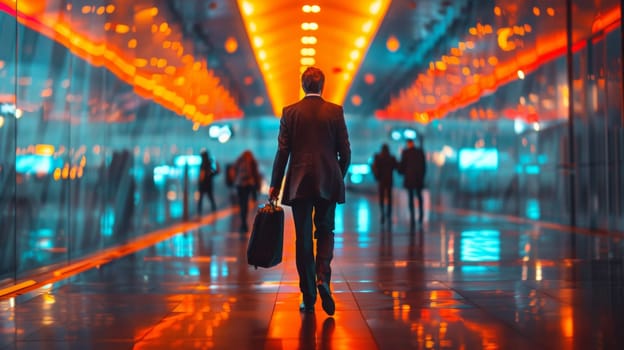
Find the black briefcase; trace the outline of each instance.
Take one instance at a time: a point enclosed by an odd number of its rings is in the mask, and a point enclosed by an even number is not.
[[[269,268],[278,264],[282,261],[283,247],[284,215],[283,208],[270,201],[259,208],[255,216],[251,233],[247,249],[247,262],[256,268],[259,267]]]

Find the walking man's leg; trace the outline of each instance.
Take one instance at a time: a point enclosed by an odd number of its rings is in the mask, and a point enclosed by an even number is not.
[[[320,199],[315,202],[314,222],[316,229],[315,235],[317,239],[317,252],[315,265],[317,285],[318,290],[322,300],[322,306],[326,314],[333,315],[335,311],[335,304],[330,290],[331,274],[331,262],[333,258],[334,242],[334,221],[336,204],[325,200]]]
[[[304,307],[309,311],[313,309],[316,299],[316,282],[315,263],[313,247],[312,228],[312,201],[302,200],[292,205],[292,209],[296,234],[296,265],[299,277],[299,285],[303,298]]]

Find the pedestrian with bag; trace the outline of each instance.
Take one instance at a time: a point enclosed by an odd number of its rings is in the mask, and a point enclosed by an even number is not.
[[[333,258],[335,214],[336,204],[345,202],[345,184],[344,180],[351,158],[350,144],[342,106],[324,100],[321,96],[325,78],[322,70],[309,66],[301,75],[301,84],[306,97],[295,103],[283,108],[278,137],[278,147],[274,161],[268,199],[275,202],[278,198],[282,182],[285,175],[282,204],[291,206],[294,220],[296,237],[296,264],[299,277],[299,285],[303,301],[299,308],[303,313],[313,313],[318,291],[322,301],[322,308],[329,316],[335,313],[335,304],[331,292],[331,262]],[[314,238],[316,238],[316,257],[314,253]],[[313,224],[316,229],[313,236]]]
[[[250,150],[245,150],[236,161],[234,165],[236,172],[234,183],[237,190],[240,218],[241,222],[240,233],[249,231],[247,222],[249,202],[250,198],[255,200],[256,194],[255,194],[259,187],[261,181],[259,173],[257,161]]]

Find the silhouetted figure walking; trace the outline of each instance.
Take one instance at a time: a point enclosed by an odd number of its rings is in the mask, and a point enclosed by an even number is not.
[[[242,154],[236,161],[235,165],[236,173],[234,184],[236,186],[238,197],[241,222],[240,232],[247,232],[248,230],[247,220],[249,200],[250,198],[255,199],[255,193],[258,189],[260,184],[260,177],[257,162],[251,151],[247,150],[242,153]]]
[[[379,153],[375,154],[372,166],[372,170],[378,185],[378,190],[380,213],[380,220],[382,225],[387,217],[389,223],[391,222],[392,212],[392,200],[393,174],[398,165],[396,158],[390,154],[389,149],[387,144],[383,144]]]
[[[423,202],[422,191],[424,187],[424,179],[426,171],[426,163],[424,151],[420,148],[416,148],[412,139],[406,141],[406,147],[402,152],[398,171],[403,175],[404,179],[403,187],[407,190],[408,197],[408,204],[410,212],[410,224],[412,228],[415,226],[414,194],[418,198],[419,206],[419,223],[422,223],[423,219]]]
[[[201,217],[202,211],[202,203],[205,194],[208,197],[213,213],[216,209],[216,205],[213,190],[213,177],[217,175],[220,171],[219,163],[212,159],[208,151],[205,150],[201,152],[201,161],[199,177],[199,198],[197,204],[197,215]]]

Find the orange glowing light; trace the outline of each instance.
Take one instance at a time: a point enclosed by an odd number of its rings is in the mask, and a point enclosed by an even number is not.
[[[314,65],[323,70],[326,76],[323,96],[328,100],[340,104],[344,103],[347,91],[362,60],[363,54],[386,12],[390,1],[386,0],[367,0],[363,2],[344,2],[337,5],[335,1],[327,0],[320,0],[311,5],[302,6],[287,0],[264,1],[260,0],[237,0],[257,61],[264,77],[274,114],[279,115],[283,107],[298,100],[301,96],[300,77],[302,67]],[[303,48],[314,49],[315,55],[307,55],[293,56],[293,53],[300,53]]]
[[[514,35],[525,35],[532,32],[532,27],[526,24],[512,27],[499,29],[498,38],[500,51],[495,55],[483,57],[477,54],[470,56],[470,60],[462,60],[463,67],[458,67],[465,78],[461,84],[456,84],[457,78],[450,74],[435,75],[433,60],[429,71],[424,74],[420,74],[410,87],[401,91],[399,95],[391,98],[389,105],[383,110],[376,113],[379,118],[387,118],[412,120],[415,113],[427,113],[433,118],[443,117],[450,112],[474,103],[485,93],[490,93],[499,87],[513,80],[522,79],[540,66],[565,53],[567,45],[565,30],[561,29],[540,33],[538,40],[549,45],[519,45],[513,55],[501,55],[502,52],[516,46],[510,38]],[[621,16],[620,6],[616,6],[602,13],[600,19],[595,21],[592,28],[594,34],[618,29]],[[442,95],[436,98],[431,94],[431,86],[444,86],[451,89],[448,94],[448,98]],[[567,107],[569,93],[566,86],[560,86],[560,94],[563,108]],[[470,118],[496,118],[491,111],[484,112],[482,117],[476,111],[470,114]],[[586,39],[581,39],[572,45],[572,51],[576,52],[587,45]],[[468,48],[474,47],[474,42],[463,42],[459,41],[457,49],[463,52]],[[527,113],[527,120],[537,120],[535,111]],[[497,64],[491,67],[483,67],[487,58],[489,64],[495,63],[494,56]],[[446,79],[448,83],[437,84],[438,79]],[[469,65],[480,69],[473,73]],[[451,49],[451,54],[458,52]]]
[[[226,51],[227,52],[231,54],[236,52],[238,48],[238,44],[237,40],[233,37],[228,37],[226,40],[226,41],[224,46]]]
[[[153,16],[145,26],[130,26],[119,21],[104,23],[104,29],[108,31],[113,30],[121,35],[133,31],[137,41],[144,38],[141,53],[147,57],[158,57],[150,68],[145,57],[136,57],[135,50],[128,50],[128,46],[134,46],[133,41],[105,41],[96,33],[89,31],[90,26],[75,25],[77,21],[89,21],[88,15],[98,12],[115,13],[116,4],[97,8],[90,6],[81,8],[84,18],[71,18],[63,16],[50,16],[44,2],[27,2],[15,8],[13,0],[0,0],[0,9],[16,17],[21,24],[46,36],[69,48],[73,54],[84,59],[94,66],[103,66],[124,81],[134,86],[134,90],[138,95],[151,99],[165,107],[191,120],[207,124],[215,119],[240,117],[242,112],[228,91],[224,89],[213,73],[204,65],[198,65],[202,69],[195,71],[191,69],[196,63],[192,55],[182,56],[185,51],[191,52],[192,48],[182,45],[178,45],[174,56],[161,50],[163,38],[182,39],[181,28],[171,26],[162,18],[158,18],[158,9],[154,7],[145,11],[145,17]],[[210,103],[200,108],[194,105],[197,93],[207,92],[213,97]],[[191,86],[197,86],[193,89],[176,84],[180,77]],[[152,22],[161,24],[148,25]],[[69,85],[63,82],[62,86]],[[132,23],[132,17],[128,22]]]
[[[45,144],[38,144],[36,145],[35,146],[35,152],[34,152],[36,155],[51,156],[53,155],[55,151],[55,147],[53,145]]]
[[[397,52],[400,47],[400,43],[398,39],[393,35],[387,39],[386,45],[387,49],[391,52]]]
[[[115,32],[119,33],[120,34],[124,34],[129,32],[130,31],[130,27],[128,25],[118,24],[115,27]]]

